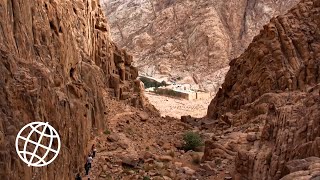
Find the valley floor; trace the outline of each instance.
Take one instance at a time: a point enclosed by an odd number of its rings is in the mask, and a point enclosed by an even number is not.
[[[191,115],[192,117],[196,117],[199,118],[203,117],[207,114],[207,110],[209,105],[211,101],[211,98],[210,98],[203,100],[190,100],[175,98],[164,96],[158,95],[153,93],[145,92],[145,94],[149,100],[151,104],[155,106],[160,112],[162,116],[168,116],[172,117],[179,118],[182,116]]]
[[[203,155],[203,148],[199,148],[199,152],[187,151],[182,150],[182,136],[184,132],[191,131],[198,132],[203,138],[203,140],[210,139],[213,134],[198,130],[199,129],[174,118],[166,118],[148,114],[130,106],[123,107],[123,105],[115,101],[113,101],[113,108],[109,110],[109,114],[114,114],[108,121],[108,129],[103,133],[98,135],[92,140],[92,144],[96,144],[97,150],[97,155],[94,159],[93,166],[90,172],[90,179],[119,179],[123,180],[140,179],[179,179],[183,180],[190,179],[224,179],[224,176],[229,176],[224,172],[228,172],[223,164],[224,162],[218,165],[213,162],[208,162],[202,163],[201,159]],[[88,177],[83,176],[83,179],[87,180]]]

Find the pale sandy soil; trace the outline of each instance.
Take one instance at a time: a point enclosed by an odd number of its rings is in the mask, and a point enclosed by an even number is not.
[[[212,98],[204,100],[195,100],[191,101],[183,99],[180,99],[163,96],[157,95],[153,93],[147,92],[145,92],[146,97],[149,99],[150,103],[154,105],[160,112],[162,116],[168,116],[178,118],[185,115],[190,115],[194,117],[203,117],[207,114],[207,109],[210,103]]]

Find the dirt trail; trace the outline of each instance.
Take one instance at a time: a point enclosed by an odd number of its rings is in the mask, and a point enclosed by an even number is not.
[[[199,133],[204,140],[212,139],[212,133],[208,133],[195,126],[181,122],[181,120],[167,117],[166,118],[148,114],[140,110],[128,106],[126,107],[117,107],[117,111],[109,111],[113,116],[108,120],[108,131],[98,136],[92,142],[97,146],[97,154],[93,161],[92,168],[89,175],[90,179],[99,180],[142,180],[142,178],[160,180],[191,180],[195,179],[208,180],[223,179],[228,176],[228,173],[234,170],[226,168],[233,161],[222,161],[216,164],[215,160],[208,162],[200,162],[203,155],[203,149],[199,149],[200,153],[191,151],[186,152],[181,149],[183,142],[182,134],[186,132],[191,131]],[[217,138],[226,143],[226,148],[229,143],[228,137],[223,135]],[[237,138],[230,137],[230,140],[237,141]],[[88,180],[88,177],[83,177],[84,180]]]
[[[97,148],[97,154],[93,161],[92,168],[89,175],[90,179],[136,179],[141,179],[144,177],[176,177],[180,173],[180,177],[188,177],[183,171],[178,172],[175,163],[179,166],[186,166],[190,167],[191,174],[198,165],[189,164],[192,160],[191,153],[182,152],[175,147],[181,143],[181,134],[189,128],[177,119],[171,118],[163,118],[151,115],[134,108],[127,107],[116,112],[123,112],[115,114],[108,121],[108,129],[110,133],[103,134],[96,137],[92,143],[95,143]],[[87,176],[82,179],[87,179]]]
[[[111,118],[108,120],[107,124],[108,130],[110,130],[114,133],[118,133],[119,139],[121,141],[128,145],[127,152],[130,152],[131,155],[133,155],[137,156],[137,153],[135,149],[133,144],[130,139],[128,139],[124,133],[119,133],[118,132],[116,127],[118,123],[118,122],[122,117],[129,116],[135,114],[134,112],[128,111],[130,112],[125,112],[116,114]],[[111,156],[115,153],[124,153],[123,151],[119,152],[111,151],[107,151],[106,149],[102,149],[100,148],[96,155],[92,164],[92,168],[90,169],[89,176],[83,176],[82,179],[86,180],[89,178],[95,180],[93,179],[98,179],[96,175],[97,174],[99,174],[99,170],[101,167],[102,169],[101,164],[97,163],[103,161],[106,157]],[[104,134],[98,137],[97,137],[93,140],[92,140],[90,144],[95,144],[99,141],[100,137],[102,139],[107,139],[107,135]]]

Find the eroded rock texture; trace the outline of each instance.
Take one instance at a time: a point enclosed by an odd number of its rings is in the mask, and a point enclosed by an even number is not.
[[[127,48],[134,56],[136,60],[135,62],[140,72],[157,77],[194,78],[194,84],[199,84],[201,88],[216,91],[224,81],[224,77],[227,71],[229,60],[240,55],[252,40],[254,36],[258,34],[260,29],[274,16],[284,13],[299,1],[297,0],[283,0],[279,1],[269,0],[165,0],[141,0],[137,1],[127,0],[105,0],[106,8],[106,12],[109,19],[114,40],[122,47]]]
[[[83,167],[88,144],[92,132],[97,133],[105,129],[105,122],[108,115],[108,99],[112,98],[121,99],[136,106],[140,106],[144,103],[140,101],[139,88],[133,81],[138,75],[137,69],[132,66],[132,56],[117,48],[109,37],[110,33],[109,28],[99,4],[98,0],[86,0],[82,1],[76,0],[67,1],[63,0],[5,0],[0,2],[0,109],[0,179],[73,179],[76,172]],[[59,132],[62,142],[61,152],[57,159],[47,167],[39,169],[28,167],[18,157],[15,150],[15,138],[20,128],[32,121],[39,121],[48,122]]]
[[[240,179],[306,179],[319,178],[320,136],[320,53],[320,0],[304,0],[286,14],[272,19],[254,40],[244,54],[230,63],[231,68],[226,77],[226,81],[210,105],[208,111],[208,117],[215,120],[217,127],[231,128],[235,131],[245,133],[247,139],[231,142],[227,144],[213,141],[206,143],[205,160],[211,160],[222,154],[227,158],[235,160],[235,171]]]

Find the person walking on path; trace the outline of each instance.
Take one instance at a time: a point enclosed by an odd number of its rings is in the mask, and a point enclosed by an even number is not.
[[[86,175],[90,174],[89,173],[89,171],[92,166],[92,163],[93,159],[91,154],[89,154],[86,161],[85,165],[84,169],[85,167]]]
[[[93,159],[96,155],[96,149],[95,144],[93,144],[91,149],[92,157]]]
[[[80,177],[80,173],[77,173],[75,180],[82,180],[81,175]]]
[[[92,155],[90,154],[89,153],[87,160],[87,162],[85,163],[89,164],[89,168],[91,168],[91,165],[93,161]]]
[[[85,165],[85,174],[88,175],[89,174],[90,166],[87,162]]]

